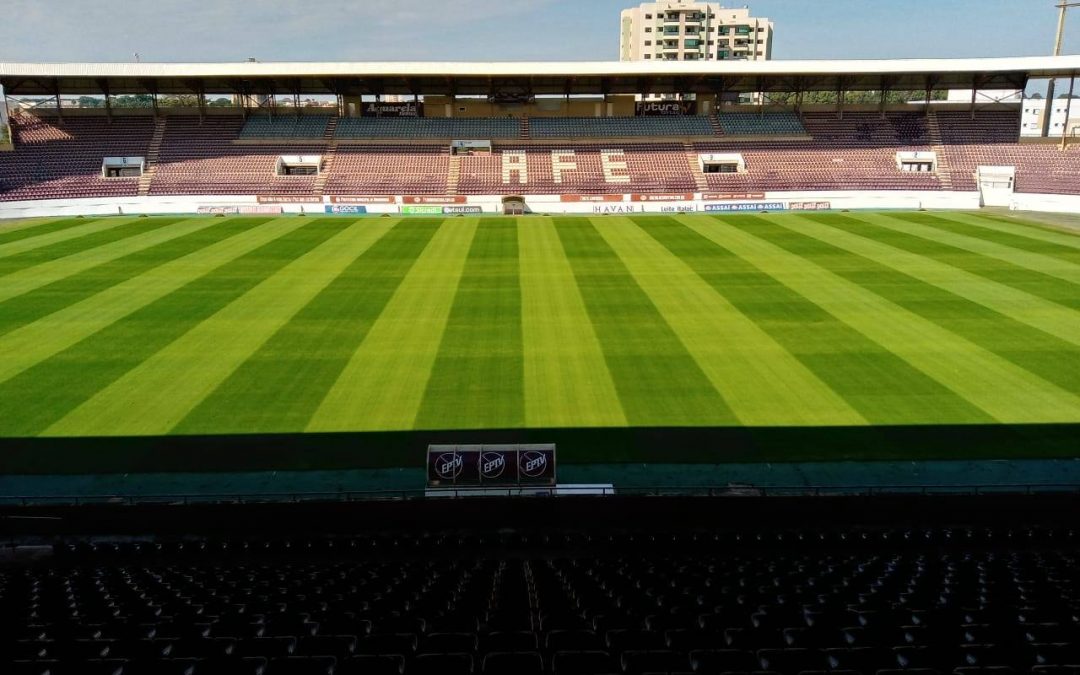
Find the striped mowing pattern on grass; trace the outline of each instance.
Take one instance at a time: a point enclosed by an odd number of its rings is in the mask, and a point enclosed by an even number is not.
[[[0,231],[0,258],[18,254],[59,243],[83,237],[95,233],[132,223],[135,219],[118,217],[96,220],[74,219],[61,220],[50,223],[42,223],[39,227],[10,231]]]
[[[805,215],[371,219],[335,218],[121,218],[44,220],[0,231],[0,436],[81,436],[598,427],[827,426],[1080,422],[1080,236],[972,214],[824,213]]]
[[[178,433],[241,433],[254,429],[287,432],[303,428],[321,403],[322,397],[335,382],[439,227],[440,219],[409,220],[407,225],[398,224],[357,257],[220,385],[213,393],[205,398],[175,429]]]
[[[118,260],[126,264],[141,251],[207,228],[215,221],[207,219],[196,219],[180,222],[173,219],[163,219],[158,226],[129,233],[133,235],[104,245],[76,252],[58,251],[55,257],[15,271],[0,270],[4,282],[0,287],[0,302],[40,289],[60,280],[77,276],[81,273]],[[154,251],[149,258],[159,262],[170,259],[159,251]],[[123,275],[113,271],[105,273],[104,278],[123,279]],[[228,228],[214,228],[214,234],[219,230],[228,230]],[[50,247],[47,251],[55,250]]]
[[[568,427],[588,418],[594,426],[625,426],[627,422],[604,357],[604,353],[588,315],[581,293],[574,280],[574,273],[550,218],[530,220],[528,227],[518,228],[523,340],[526,424],[533,427]]]

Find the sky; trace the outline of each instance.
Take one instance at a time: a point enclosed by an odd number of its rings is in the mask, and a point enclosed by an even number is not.
[[[133,61],[136,51],[143,61],[240,61],[250,57],[265,61],[417,61],[617,60],[620,9],[631,5],[627,0],[103,0],[3,0],[3,24],[0,28],[0,61]],[[775,59],[834,58],[888,58],[1049,55],[1057,20],[1056,0],[751,0],[753,15],[769,17],[776,23]],[[1080,11],[1079,7],[1071,14],[1064,53],[1080,54]],[[724,4],[741,8],[748,0]]]

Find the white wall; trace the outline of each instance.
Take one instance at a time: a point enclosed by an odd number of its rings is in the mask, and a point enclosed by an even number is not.
[[[979,209],[979,194],[974,192],[914,191],[832,191],[828,192],[770,192],[759,198],[735,200],[702,200],[702,193],[694,193],[692,199],[683,199],[673,196],[670,201],[637,201],[629,194],[613,196],[604,201],[567,201],[564,195],[526,195],[526,208],[535,213],[573,213],[588,214],[609,213],[718,212],[722,209],[746,205],[753,211],[753,205],[768,203],[770,211],[797,210],[804,208],[853,209]],[[194,214],[200,207],[215,206],[256,207],[260,200],[252,196],[168,196],[10,202],[0,202],[0,218],[58,217],[130,214]],[[1014,209],[1080,212],[1080,197],[1061,197],[1042,195],[1015,195]],[[478,206],[487,214],[502,213],[502,196],[469,196],[455,206]],[[327,197],[324,203],[287,203],[270,205],[286,213],[307,213],[313,215],[324,215],[324,206],[330,204]],[[392,204],[364,204],[369,214],[400,213],[406,206],[400,196]]]
[[[1015,193],[1009,206],[1010,210],[1051,212],[1056,213],[1067,213],[1080,214],[1080,195],[1054,195],[1023,193]]]

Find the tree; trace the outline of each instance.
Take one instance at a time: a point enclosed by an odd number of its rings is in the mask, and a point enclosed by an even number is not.
[[[148,94],[141,94],[137,95],[127,95],[115,97],[112,104],[114,107],[127,108],[148,108],[153,107],[153,97]]]
[[[161,105],[168,107],[197,107],[199,104],[198,96],[192,94],[190,95],[177,95],[164,97],[161,101]]]
[[[89,96],[83,96],[76,99],[80,108],[100,108],[104,107],[105,103],[103,99]]]
[[[233,103],[231,99],[223,97],[215,99],[208,104],[212,107],[229,107],[233,105]]]

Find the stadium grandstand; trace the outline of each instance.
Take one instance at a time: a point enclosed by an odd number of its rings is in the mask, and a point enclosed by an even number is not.
[[[666,193],[683,208],[704,208],[711,195],[762,195],[742,202],[811,201],[826,191],[835,207],[957,207],[1025,205],[1033,200],[1074,211],[1080,189],[1072,178],[1080,169],[1075,129],[1053,138],[1020,138],[1021,100],[1000,102],[981,93],[986,90],[1025,91],[1035,80],[1076,77],[1078,57],[875,62],[458,64],[0,64],[0,80],[9,99],[34,102],[32,107],[15,107],[10,118],[10,142],[0,157],[0,206],[4,215],[195,212],[201,207],[252,207],[271,199],[283,211],[305,210],[343,198],[393,197],[389,202],[365,204],[366,212],[400,212],[408,195],[428,195],[492,214],[504,211],[503,196],[525,197],[513,207],[536,212],[593,212],[591,197],[624,195],[622,209],[657,210]],[[74,109],[63,106],[63,96],[103,96],[101,108]],[[971,104],[934,101],[935,91],[971,89]],[[880,98],[880,105],[845,105],[846,95],[870,91]],[[922,92],[924,103],[887,103],[896,91]],[[835,92],[836,104],[802,104],[805,94]],[[127,95],[148,98],[146,107],[116,107],[112,100]],[[185,95],[189,107],[165,107],[158,102],[168,95]],[[310,96],[323,96],[330,107],[294,105]],[[209,107],[206,102],[223,94],[238,105]],[[762,96],[760,105],[739,104],[740,95]],[[656,199],[630,205],[632,194],[654,194]],[[640,100],[643,94],[672,96],[671,100]],[[279,106],[282,95],[292,95],[294,106]]]
[[[1049,78],[1068,82],[1071,109],[1080,56],[860,61],[457,63],[0,63],[7,110],[0,139],[0,675],[1080,675],[1080,129],[1023,137],[1024,96]],[[944,90],[970,92],[970,101],[940,100]]]

